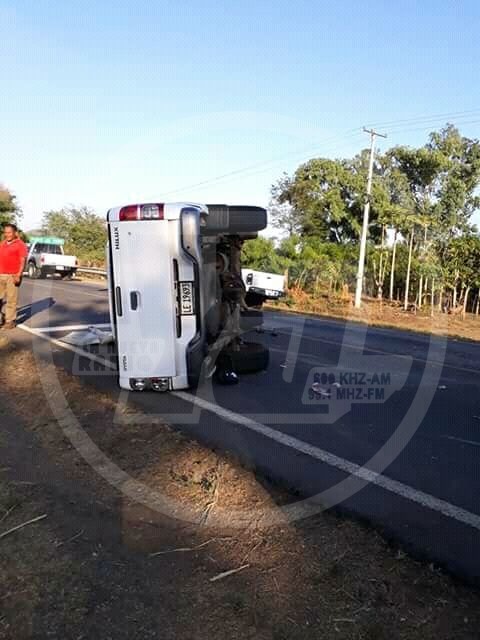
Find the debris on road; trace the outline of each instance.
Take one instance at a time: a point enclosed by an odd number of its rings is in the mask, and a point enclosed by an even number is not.
[[[0,539],[1,539],[16,531],[21,529],[25,527],[30,524],[32,524],[41,520],[47,517],[47,514],[43,514],[20,524],[0,534]]]
[[[278,330],[275,328],[266,328],[262,326],[263,327],[258,327],[255,329],[256,333],[260,334],[264,334],[266,333],[273,337],[277,337],[278,335]]]
[[[319,383],[313,383],[311,386],[311,390],[316,394],[323,397],[330,398],[332,393],[328,390],[321,387],[320,387]]]
[[[251,564],[245,564],[235,569],[229,570],[221,573],[211,578],[210,577],[210,582],[215,582],[237,573],[251,566],[249,565]]]
[[[154,557],[167,554],[174,553],[180,553],[196,551],[208,545],[212,542],[217,540],[217,538],[212,538],[200,544],[193,547],[182,547],[155,552],[149,554],[149,557]]]
[[[73,331],[62,338],[60,340],[68,344],[79,346],[83,346],[103,344],[108,344],[114,342],[113,333],[100,330],[97,327],[91,326],[86,330],[80,331]]]

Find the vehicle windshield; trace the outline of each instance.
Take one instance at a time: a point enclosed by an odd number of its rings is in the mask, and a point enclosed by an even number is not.
[[[59,255],[63,255],[63,253],[61,245],[43,243],[41,244],[36,245],[35,250],[36,252],[41,253],[45,253]]]

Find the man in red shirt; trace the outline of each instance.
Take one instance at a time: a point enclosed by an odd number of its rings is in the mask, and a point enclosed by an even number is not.
[[[18,236],[18,230],[15,224],[10,223],[5,225],[3,230],[4,239],[0,244],[0,311],[4,302],[5,304],[5,314],[0,314],[5,317],[4,329],[15,329],[17,307],[18,293],[28,251],[26,246]]]

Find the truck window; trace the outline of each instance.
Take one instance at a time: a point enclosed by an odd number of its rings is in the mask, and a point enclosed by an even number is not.
[[[45,253],[57,255],[62,255],[62,248],[60,245],[48,244],[41,244],[39,250],[41,253]]]

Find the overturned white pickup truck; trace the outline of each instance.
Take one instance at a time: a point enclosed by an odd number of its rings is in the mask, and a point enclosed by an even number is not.
[[[267,348],[260,344],[244,341],[242,337],[242,316],[246,316],[248,329],[261,322],[258,311],[250,310],[245,301],[246,289],[241,276],[241,250],[244,242],[254,238],[267,224],[266,210],[261,207],[193,204],[189,203],[143,203],[112,208],[107,213],[108,231],[107,266],[111,320],[118,351],[119,384],[124,389],[163,391],[187,388],[216,373],[222,383],[237,383],[237,374],[262,370],[268,366],[269,354]]]

